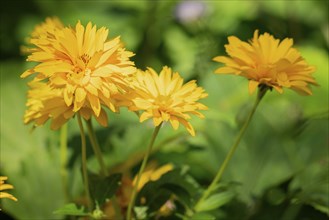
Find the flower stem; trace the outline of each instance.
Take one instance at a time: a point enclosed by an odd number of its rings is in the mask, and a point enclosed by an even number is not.
[[[67,181],[68,173],[66,165],[67,167],[67,125],[66,123],[61,127],[60,134],[60,165],[61,163],[60,171],[62,182],[63,190],[65,198],[68,202],[69,198],[69,196],[67,184]]]
[[[87,206],[89,211],[93,210],[92,209],[92,206],[90,194],[89,189],[89,184],[87,170],[87,165],[86,146],[86,140],[83,126],[80,114],[78,112],[77,117],[80,130],[81,138],[81,147],[82,169],[83,179],[84,183],[85,191],[87,199]]]
[[[89,137],[92,147],[97,159],[101,169],[101,175],[104,176],[102,177],[107,176],[107,171],[106,166],[103,159],[101,150],[95,134],[95,132],[92,125],[91,118],[90,120],[86,120],[86,121],[88,132]]]
[[[138,173],[137,180],[134,186],[132,194],[130,200],[127,213],[127,220],[132,220],[132,210],[135,204],[136,194],[137,196],[137,190],[140,180],[142,174],[144,170],[148,160],[149,155],[151,154],[153,145],[158,134],[162,123],[157,126],[156,126],[154,131],[150,142],[148,146],[147,151],[142,162],[142,164]]]
[[[203,194],[196,204],[194,208],[197,211],[199,207],[217,187],[218,184],[221,179],[224,172],[229,162],[233,156],[235,151],[237,148],[255,112],[260,102],[268,89],[268,87],[266,86],[260,86],[258,92],[256,100],[247,118],[237,136],[234,143],[231,147],[224,160],[224,161],[221,166],[212,182]]]

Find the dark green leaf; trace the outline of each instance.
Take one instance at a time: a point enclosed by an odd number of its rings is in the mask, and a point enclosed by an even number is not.
[[[105,199],[109,199],[113,196],[120,185],[121,184],[121,180],[122,174],[113,174],[105,178],[98,175],[93,174],[89,173],[89,177],[90,185],[89,187],[91,196],[93,200],[97,202],[100,206],[107,200]]]
[[[151,181],[146,184],[142,189],[138,195],[137,201],[141,201],[141,198],[145,198],[147,204],[143,204],[149,206],[151,212],[157,210],[169,199],[171,195],[175,195],[180,202],[186,206],[190,206],[192,202],[192,198],[193,198],[197,190],[193,184],[187,180],[187,175],[182,173],[180,169],[176,169],[169,172],[160,177],[157,181]]]

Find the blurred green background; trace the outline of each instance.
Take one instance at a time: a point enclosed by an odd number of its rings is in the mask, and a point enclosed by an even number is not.
[[[52,212],[67,203],[61,180],[61,166],[59,144],[59,131],[50,131],[48,124],[31,132],[31,126],[24,125],[22,120],[25,109],[27,81],[20,79],[19,75],[34,64],[25,62],[26,57],[20,54],[20,48],[35,26],[50,16],[57,16],[66,25],[74,26],[79,19],[84,24],[90,21],[99,27],[104,26],[110,29],[110,39],[120,35],[127,49],[137,54],[132,58],[138,68],[145,69],[148,65],[159,71],[163,65],[168,65],[181,74],[186,81],[194,79],[210,94],[203,102],[210,108],[205,112],[206,120],[193,119],[192,123],[197,131],[197,136],[192,138],[182,129],[176,132],[166,125],[161,131],[158,142],[161,146],[151,157],[161,165],[170,162],[178,166],[188,166],[190,174],[204,187],[208,185],[214,176],[235,136],[243,119],[255,97],[248,94],[247,81],[241,77],[216,75],[212,72],[220,65],[211,61],[214,56],[225,54],[224,46],[228,36],[234,35],[243,40],[251,39],[255,29],[259,29],[260,33],[268,32],[281,40],[287,37],[294,39],[294,47],[298,48],[307,62],[317,68],[314,76],[321,86],[313,88],[314,96],[304,97],[286,89],[283,95],[273,92],[267,94],[226,172],[222,181],[235,185],[236,198],[215,213],[219,219],[267,219],[300,220],[327,219],[329,199],[328,186],[328,52],[329,43],[328,1],[309,1],[305,0],[283,1],[155,1],[130,0],[116,1],[65,1],[61,0],[33,1],[4,1],[1,6],[0,48],[1,88],[0,114],[1,124],[0,174],[9,176],[9,183],[16,187],[10,192],[18,198],[18,202],[1,200],[2,215],[6,214],[15,219],[63,219]],[[151,123],[140,124],[134,114],[122,109],[121,115],[109,113],[109,128],[96,128],[108,165],[120,170],[128,162],[130,168],[136,168],[152,131]],[[69,124],[69,198],[77,198],[82,191],[79,169],[79,134],[74,119]],[[90,154],[88,166],[97,170],[94,156]]]

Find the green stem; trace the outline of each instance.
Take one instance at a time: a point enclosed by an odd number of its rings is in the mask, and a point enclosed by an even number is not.
[[[93,210],[92,209],[92,206],[90,194],[89,189],[89,184],[87,170],[87,164],[86,145],[86,140],[83,126],[80,114],[78,113],[77,115],[79,127],[80,128],[81,140],[81,146],[82,170],[83,176],[85,191],[87,199],[87,206],[89,211]]]
[[[202,195],[200,199],[198,201],[195,206],[195,210],[197,211],[199,207],[217,187],[218,184],[221,179],[224,172],[229,162],[233,156],[235,151],[237,148],[249,124],[260,102],[268,89],[269,88],[265,86],[261,86],[258,91],[257,98],[252,109],[242,127],[233,145],[232,145],[221,166],[212,182],[207,189]]]
[[[86,121],[88,132],[89,137],[92,147],[97,159],[101,169],[101,175],[104,176],[102,177],[107,176],[107,171],[106,166],[103,159],[101,150],[95,134],[92,124],[91,119],[90,120],[86,120]]]
[[[132,208],[134,207],[137,193],[137,189],[140,181],[141,176],[144,170],[148,160],[149,155],[151,154],[153,145],[158,134],[162,123],[160,125],[156,126],[154,131],[150,142],[148,146],[147,151],[142,162],[142,164],[138,173],[137,179],[133,189],[132,195],[129,204],[127,214],[127,220],[132,220]]]
[[[67,125],[66,123],[61,127],[60,134],[60,171],[62,182],[63,189],[65,198],[68,202],[69,199],[69,196],[67,184],[68,171],[67,170],[67,134]]]

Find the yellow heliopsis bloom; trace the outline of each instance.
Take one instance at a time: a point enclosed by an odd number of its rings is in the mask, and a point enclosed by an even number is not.
[[[72,116],[74,112],[79,112],[84,116],[90,118],[91,112],[97,118],[102,117],[104,119],[102,106],[106,106],[114,112],[118,111],[117,99],[121,97],[120,94],[125,92],[128,86],[125,78],[136,71],[134,64],[129,58],[134,55],[132,52],[126,51],[121,42],[119,36],[108,41],[108,30],[104,27],[98,29],[89,22],[85,27],[78,21],[75,28],[69,27],[63,27],[61,23],[58,19],[49,19],[35,29],[29,42],[36,47],[27,50],[30,54],[26,61],[39,62],[36,66],[24,72],[21,76],[23,78],[36,74],[33,81],[38,81],[45,82],[48,86],[47,93],[51,93],[53,89],[56,100],[63,99],[56,107],[63,106],[59,112],[66,112],[66,108],[71,111],[68,115]],[[31,92],[28,98],[36,100],[38,97],[34,98]],[[62,115],[61,118],[67,118],[67,116]],[[49,114],[48,117],[56,118]],[[47,112],[50,109],[46,106]],[[43,115],[45,119],[48,116]]]
[[[140,111],[144,112],[140,116],[140,123],[150,118],[153,118],[154,125],[157,126],[163,122],[169,121],[174,129],[178,128],[180,123],[184,126],[192,136],[196,135],[194,129],[188,120],[190,119],[190,113],[204,119],[204,116],[197,110],[207,110],[206,106],[198,102],[198,100],[204,98],[208,95],[203,88],[197,86],[196,81],[193,80],[183,85],[183,79],[177,72],[173,73],[171,69],[165,66],[162,70],[159,75],[151,68],[149,68],[145,71],[138,70],[134,78],[131,82],[131,86],[133,90],[132,94],[129,95],[133,104],[128,108],[133,111]]]
[[[227,37],[229,44],[225,45],[226,51],[230,57],[222,56],[217,56],[213,60],[225,64],[225,66],[217,69],[214,73],[223,74],[234,74],[246,77],[249,81],[249,92],[253,93],[259,85],[265,85],[271,88],[273,88],[280,93],[283,93],[283,87],[289,88],[303,95],[311,95],[312,92],[308,85],[318,85],[312,75],[315,70],[313,66],[308,65],[297,49],[293,48],[293,39],[287,38],[281,41],[266,33],[259,36],[258,29],[254,33],[253,39],[248,42],[244,42],[234,36]]]
[[[12,200],[17,201],[17,198],[16,198],[12,195],[6,192],[2,192],[5,190],[11,189],[15,188],[13,186],[9,184],[5,184],[5,180],[6,180],[9,178],[5,176],[0,176],[0,199],[5,198],[11,199]]]

